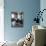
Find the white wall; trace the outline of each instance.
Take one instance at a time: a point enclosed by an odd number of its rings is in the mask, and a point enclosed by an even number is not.
[[[4,41],[4,6],[3,8],[4,4],[3,2],[5,1],[1,0],[0,0],[0,42]]]

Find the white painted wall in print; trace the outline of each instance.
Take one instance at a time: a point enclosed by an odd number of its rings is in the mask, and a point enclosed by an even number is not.
[[[4,4],[4,2],[3,4],[4,0],[0,0],[0,42],[3,42],[4,40],[4,7],[3,9]]]
[[[0,41],[4,41],[4,17],[3,8],[0,8]]]

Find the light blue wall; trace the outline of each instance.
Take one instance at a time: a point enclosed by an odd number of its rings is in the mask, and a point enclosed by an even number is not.
[[[40,10],[46,9],[46,0],[41,0],[40,3]],[[44,22],[40,21],[40,25],[45,26],[46,28],[46,11],[45,11],[42,16],[43,17],[43,21]],[[46,41],[45,39],[45,43],[46,45]],[[45,34],[45,36],[46,36],[46,35]],[[46,37],[45,38],[46,40]]]
[[[35,11],[36,12],[39,8],[40,10],[40,0],[4,0],[5,3],[3,4],[5,5],[4,10],[4,18],[5,16],[4,21],[5,19],[4,24],[5,28],[4,26],[5,30],[4,28],[5,34],[4,32],[5,38],[5,40],[12,41],[17,41],[21,38],[25,36],[30,30],[31,32],[32,22],[33,18],[36,17]],[[20,11],[20,10],[24,11],[24,27],[22,28],[12,28],[11,25],[11,12],[14,11]]]
[[[41,25],[46,27],[46,10],[43,12],[42,18],[43,16],[43,23],[41,20],[40,25]],[[40,3],[40,10],[43,11],[41,10],[46,9],[46,4],[46,0],[41,0]]]

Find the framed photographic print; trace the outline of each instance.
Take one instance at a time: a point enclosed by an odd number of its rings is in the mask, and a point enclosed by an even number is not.
[[[11,26],[14,27],[23,27],[23,22],[24,18],[23,20],[24,13],[22,12],[11,12]]]

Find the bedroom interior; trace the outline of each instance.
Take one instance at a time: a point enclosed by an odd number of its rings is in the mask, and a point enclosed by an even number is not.
[[[42,11],[43,9],[46,9],[45,3],[46,4],[46,0],[2,0],[0,1],[0,46],[46,46],[46,16],[45,15],[46,15],[46,11],[43,12],[42,16],[43,18],[42,19],[43,19],[43,21],[41,21],[41,18],[39,19],[40,20],[39,23],[37,23],[37,19],[35,21],[33,21],[34,18],[37,18],[37,15],[39,11]],[[11,23],[12,23],[11,21],[11,13],[12,11],[15,13],[15,15],[17,15],[17,19],[22,19],[20,18],[21,16],[20,15],[23,15],[24,18],[23,18],[24,22],[20,20],[18,20],[17,24],[20,24],[19,27],[18,26],[16,27],[16,25],[13,26],[13,27],[11,27]],[[22,25],[20,23],[22,22],[23,24]],[[17,14],[16,14],[16,11],[17,11]],[[20,12],[21,10],[22,12]],[[25,14],[23,15],[23,13]],[[22,13],[22,14],[19,13]],[[26,3],[25,2],[26,2]],[[12,18],[13,19],[13,18]],[[16,19],[16,18],[15,19]],[[14,20],[13,20],[14,21]],[[15,21],[16,22],[16,21]],[[21,22],[20,21],[21,21]],[[14,23],[13,23],[14,24]],[[15,24],[16,24],[16,23]],[[20,25],[21,25],[21,26]],[[23,25],[23,26],[22,26]],[[21,28],[22,27],[22,28]]]

